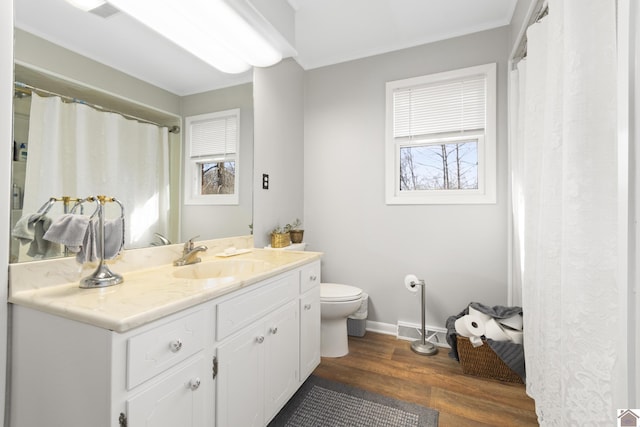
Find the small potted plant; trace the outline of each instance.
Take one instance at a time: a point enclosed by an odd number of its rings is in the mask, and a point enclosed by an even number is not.
[[[298,219],[297,219],[290,224],[287,224],[285,227],[288,231],[290,235],[290,239],[292,243],[296,244],[297,243],[301,243],[303,240],[304,231],[302,228],[302,222]]]
[[[280,248],[284,247],[289,246],[291,242],[290,239],[290,234],[287,228],[278,226],[271,231],[271,248]]]

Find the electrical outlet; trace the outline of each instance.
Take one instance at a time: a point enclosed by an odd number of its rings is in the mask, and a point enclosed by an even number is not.
[[[262,174],[262,188],[266,190],[269,189],[269,175],[267,174]]]

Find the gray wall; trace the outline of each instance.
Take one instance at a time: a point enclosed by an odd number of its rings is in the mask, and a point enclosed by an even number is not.
[[[16,28],[15,41],[15,61],[21,63],[44,70],[51,74],[61,76],[69,80],[74,80],[84,85],[98,89],[168,113],[179,115],[180,97],[150,84],[59,46]]]
[[[204,205],[182,205],[181,222],[181,236],[183,241],[198,235],[203,239],[248,235],[250,231],[249,226],[252,222],[253,211],[252,207],[253,147],[254,134],[253,129],[253,83],[245,84],[188,96],[182,98],[182,115],[186,117],[201,114],[222,111],[229,109],[240,108],[240,159],[239,204],[218,206]],[[184,180],[180,191],[184,192]]]
[[[369,320],[392,324],[403,321],[420,324],[420,293],[410,294],[403,286],[405,274],[412,273],[426,280],[428,287],[427,325],[443,327],[448,316],[459,312],[472,300],[491,305],[507,303],[507,57],[509,49],[509,27],[502,28],[309,71],[305,75],[304,187],[305,237],[311,249],[325,252],[322,267],[323,281],[350,284],[361,288],[369,294]],[[386,206],[384,190],[385,82],[493,62],[497,63],[498,75],[497,205],[434,205]]]
[[[256,68],[254,72],[254,159],[254,231],[255,247],[261,247],[270,244],[268,234],[274,227],[288,223],[297,218],[303,218],[303,145],[304,71],[293,59],[285,59],[279,64],[266,68]],[[265,172],[270,178],[270,186],[268,190],[262,189],[262,176]]]

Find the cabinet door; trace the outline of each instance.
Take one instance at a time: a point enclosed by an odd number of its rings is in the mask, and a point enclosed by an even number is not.
[[[213,401],[212,397],[213,381],[210,374],[211,368],[202,353],[201,353],[166,378],[152,385],[147,389],[131,397],[127,401],[128,425],[135,426],[158,427],[173,427],[177,426],[192,427],[199,427],[211,424],[213,419]]]
[[[248,327],[241,333],[222,344],[218,348],[217,405],[216,413],[217,421],[217,427],[241,427],[262,426],[264,421],[264,367],[263,358],[265,343],[264,326],[260,323]]]
[[[319,364],[321,359],[320,340],[321,323],[320,310],[320,287],[317,286],[304,294],[300,299],[300,381],[303,382],[313,371]]]
[[[299,386],[299,329],[298,304],[297,300],[293,300],[269,316],[264,322],[266,339],[264,372],[265,378],[265,422],[269,420],[283,407]]]

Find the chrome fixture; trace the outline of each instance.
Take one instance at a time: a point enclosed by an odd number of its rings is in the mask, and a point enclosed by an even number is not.
[[[199,236],[190,239],[184,244],[182,257],[174,261],[174,266],[181,266],[193,264],[200,262],[202,260],[198,256],[199,253],[208,250],[207,246],[201,245],[194,247],[194,243],[193,240]]]
[[[122,221],[122,236],[120,236],[120,247],[118,253],[124,245],[124,233],[125,229],[124,224],[125,213],[123,204],[114,197],[109,197],[102,195],[85,199],[87,201],[94,201],[97,203],[98,225],[98,236],[99,259],[99,265],[92,275],[84,278],[80,281],[80,288],[90,289],[106,287],[116,285],[122,283],[124,279],[120,274],[114,273],[110,270],[105,261],[105,234],[104,207],[105,203],[114,202],[118,204],[120,208],[120,216],[119,220]],[[81,200],[72,208],[72,212],[82,202]]]
[[[155,242],[155,241],[150,244],[153,246],[158,246],[169,245],[171,244],[170,240],[161,234],[159,233],[154,233],[154,236],[158,238],[159,242]]]
[[[418,354],[428,356],[435,355],[438,351],[437,347],[432,342],[427,342],[425,321],[426,313],[426,285],[424,280],[420,279],[416,281],[411,280],[410,287],[420,286],[422,290],[421,301],[422,299],[421,310],[422,319],[421,330],[421,339],[411,342],[411,350]]]

